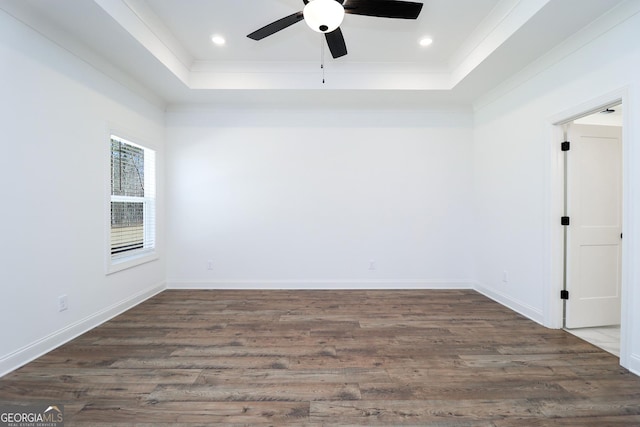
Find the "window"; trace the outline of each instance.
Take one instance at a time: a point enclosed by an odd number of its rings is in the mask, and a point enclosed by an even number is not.
[[[146,256],[155,254],[156,221],[155,168],[155,151],[146,148],[116,136],[112,135],[110,139],[110,166],[111,176],[109,254],[112,265],[134,260],[144,262]]]

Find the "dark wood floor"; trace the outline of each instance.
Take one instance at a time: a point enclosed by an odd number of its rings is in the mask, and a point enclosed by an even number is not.
[[[306,425],[575,426],[640,425],[640,378],[619,367],[617,358],[563,331],[546,329],[472,291],[166,291],[0,380],[0,402],[19,404],[45,401],[65,404],[65,425]]]

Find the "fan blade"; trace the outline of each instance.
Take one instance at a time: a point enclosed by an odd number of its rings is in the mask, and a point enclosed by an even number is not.
[[[413,19],[417,19],[423,7],[422,3],[406,1],[386,0],[345,0],[344,5],[345,13],[388,18]]]
[[[298,12],[278,20],[261,28],[250,34],[246,37],[256,40],[260,40],[275,33],[284,29],[302,20],[303,20],[303,11]]]
[[[325,33],[325,37],[330,50],[332,55],[334,59],[341,57],[347,54],[347,50],[345,41],[342,33],[340,28],[328,33]]]

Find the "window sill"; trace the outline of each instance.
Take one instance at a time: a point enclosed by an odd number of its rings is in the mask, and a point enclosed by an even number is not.
[[[159,257],[155,250],[151,250],[136,254],[113,261],[110,257],[107,262],[106,275],[108,275],[131,268],[147,263],[157,260]]]

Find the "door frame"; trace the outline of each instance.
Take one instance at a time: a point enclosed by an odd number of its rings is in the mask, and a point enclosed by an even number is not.
[[[560,143],[564,141],[566,129],[564,125],[576,119],[602,110],[616,104],[623,104],[622,155],[622,221],[623,235],[631,237],[629,226],[631,218],[631,185],[632,169],[630,152],[631,148],[628,133],[630,128],[629,87],[625,87],[603,95],[555,114],[549,118],[551,138],[548,148],[549,152],[549,172],[548,203],[550,215],[547,219],[548,241],[546,242],[549,249],[547,262],[550,281],[546,289],[544,313],[545,326],[558,329],[563,328],[564,305],[560,297],[560,291],[564,289],[564,228],[560,223],[560,217],[564,215],[565,191],[565,172],[564,153],[560,148]],[[631,239],[622,239],[621,308],[621,343],[620,362],[623,367],[628,365],[631,347],[630,327],[632,319],[630,291],[632,270],[631,260],[636,255],[632,253]]]

